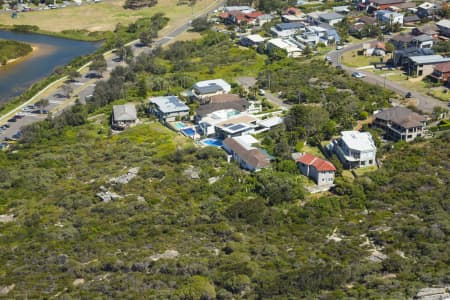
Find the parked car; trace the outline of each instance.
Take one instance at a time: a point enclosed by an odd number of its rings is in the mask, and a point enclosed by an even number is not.
[[[11,127],[10,126],[9,124],[5,124],[0,127],[2,130],[5,130]]]
[[[7,121],[9,122],[15,122],[18,120],[14,118],[12,118]]]
[[[265,91],[263,89],[259,89],[258,95],[259,94],[261,96],[265,96]]]
[[[449,103],[448,101],[447,106],[450,107],[450,102]]]
[[[407,92],[405,96],[405,98],[412,98],[412,93],[411,92]]]
[[[340,50],[344,48],[344,45],[337,44],[336,46],[336,50]]]
[[[358,78],[362,78],[366,77],[366,75],[362,73],[358,72],[353,72],[352,75],[352,77]]]

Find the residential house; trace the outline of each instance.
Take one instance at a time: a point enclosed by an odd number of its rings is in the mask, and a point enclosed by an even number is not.
[[[137,123],[138,120],[137,115],[136,109],[134,104],[128,103],[129,104],[119,105],[114,105],[113,107],[112,120],[111,126],[112,124],[113,129],[117,129],[122,130]]]
[[[434,16],[437,11],[440,7],[439,5],[435,3],[425,2],[417,6],[417,16],[421,18],[421,19],[426,18],[430,18]]]
[[[368,13],[372,13],[376,11],[377,10],[385,10],[391,7],[392,6],[397,6],[401,4],[406,2],[406,0],[372,0],[370,4],[367,8]]]
[[[374,116],[373,126],[383,129],[386,133],[386,138],[391,140],[398,141],[402,140],[408,142],[414,140],[415,138],[423,136],[424,131],[426,124],[426,118],[404,107],[397,106],[377,113]]]
[[[385,43],[377,41],[371,41],[373,42],[365,43],[363,45],[363,54],[367,56],[385,56],[386,54],[386,48]]]
[[[292,40],[276,38],[268,41],[267,46],[267,50],[269,53],[278,49],[286,51],[288,57],[292,57],[295,58],[301,56],[302,52],[302,50],[300,49],[298,44],[295,44]],[[289,23],[287,24],[291,24],[293,23]]]
[[[420,27],[416,27],[412,29],[411,33],[416,36],[424,34],[427,35],[431,36],[435,39],[437,39],[439,35],[439,28],[434,23],[430,23]]]
[[[254,146],[258,141],[249,135],[244,137],[226,138],[223,142],[223,147],[226,152],[230,154],[233,159],[243,168],[250,171],[255,172],[259,171],[270,166],[271,157],[266,153],[260,149]]]
[[[196,119],[199,120],[216,111],[226,110],[233,109],[234,111],[245,112],[250,103],[243,98],[236,94],[220,94],[216,95],[210,97],[204,98],[200,101],[200,104],[196,111]]]
[[[337,6],[333,7],[333,11],[336,13],[344,15],[347,15],[351,11],[348,5],[343,5],[345,6]]]
[[[223,8],[223,11],[226,12],[238,11],[243,12],[253,12],[256,10],[249,6],[227,6]]]
[[[305,23],[299,22],[295,22],[293,23],[280,23],[271,28],[270,30],[272,34],[273,35],[279,38],[284,38],[292,36],[298,33],[306,27]]]
[[[297,22],[305,20],[305,14],[299,9],[295,7],[289,7],[283,12],[281,18],[283,22],[289,23],[293,22]]]
[[[334,181],[335,174],[336,168],[332,163],[328,161],[308,153],[304,153],[297,161],[297,164],[299,169],[302,174],[308,177],[313,179],[318,186],[327,185],[332,185]]]
[[[436,23],[437,28],[438,27],[440,34],[446,37],[450,37],[450,20],[444,19]]]
[[[447,82],[447,81],[450,76],[450,62],[446,62],[444,63],[436,64],[431,75],[429,76],[438,82]]]
[[[268,14],[264,14],[257,17],[256,18],[256,25],[261,26],[262,26],[267,23],[272,21],[274,17],[272,15]]]
[[[433,72],[435,65],[442,63],[448,62],[450,61],[450,57],[444,57],[440,55],[427,55],[425,56],[412,56],[408,58],[408,62],[405,67],[405,71],[406,71],[408,75],[415,76],[425,76],[429,75]]]
[[[223,110],[218,110],[205,115],[198,115],[196,119],[199,126],[203,135],[207,136],[211,136],[215,135],[220,137],[235,136],[249,133],[253,133],[255,128],[257,127],[257,118],[250,114],[234,109],[221,109]],[[247,126],[238,128],[234,127],[230,129],[228,127],[238,124],[246,124]],[[222,130],[222,128],[226,128]]]
[[[403,14],[395,12],[393,12],[389,10],[379,10],[375,12],[376,19],[383,24],[398,24],[403,25]]]
[[[363,16],[359,18],[357,22],[359,22],[369,25],[376,25],[377,23],[377,21],[375,17],[365,16]]]
[[[239,43],[243,46],[248,47],[256,47],[263,43],[264,43],[265,39],[258,34],[251,34],[253,35],[242,36]]]
[[[370,133],[366,132],[352,131],[342,131],[339,139],[333,141],[327,147],[330,151],[335,153],[345,168],[351,169],[376,165],[376,147]]]
[[[416,15],[408,15],[403,17],[403,24],[407,26],[411,26],[419,22],[420,22],[421,19]]]
[[[409,62],[409,57],[418,56],[423,56],[434,55],[434,53],[433,49],[425,48],[421,48],[411,47],[405,49],[399,50],[395,50],[393,54],[393,64],[398,67],[401,66],[406,66]]]
[[[405,34],[399,34],[391,38],[390,41],[395,47],[397,49],[403,49],[412,47],[417,48],[426,48],[430,49],[433,47],[434,41],[433,37],[429,35],[424,34],[415,36],[409,33]]]
[[[209,97],[220,94],[226,94],[230,92],[231,91],[231,87],[227,82],[222,79],[216,79],[212,80],[209,80],[197,82],[193,87],[192,91],[192,95],[198,99],[201,99]]]
[[[262,12],[256,11],[241,11],[238,10],[234,11],[226,12],[219,14],[219,18],[226,24],[230,24],[239,25],[248,24],[255,25],[257,22],[257,17],[264,15]]]
[[[317,17],[319,17],[319,21],[322,22],[326,23],[332,26],[340,22],[344,19],[344,16],[338,13],[334,12],[330,12],[328,13],[321,14]]]
[[[159,97],[154,97],[150,98],[150,112],[156,116],[162,121],[169,122],[174,121],[178,118],[181,118],[189,115],[189,111],[190,111],[189,107],[179,100],[177,96],[163,96]]]

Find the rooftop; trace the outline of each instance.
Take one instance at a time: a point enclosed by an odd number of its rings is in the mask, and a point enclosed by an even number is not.
[[[443,20],[442,20],[436,23],[437,26],[440,27],[450,28],[450,20],[445,19]]]
[[[447,73],[450,72],[450,62],[444,62],[446,63],[441,63],[436,65],[434,69],[434,70],[439,71],[443,73]]]
[[[150,98],[150,103],[152,103],[156,105],[161,112],[166,113],[189,111],[189,107],[187,106],[179,100],[177,96],[162,96],[160,97],[156,97]]]
[[[236,138],[226,138],[223,143],[227,147],[235,153],[244,161],[248,164],[258,169],[268,167],[270,166],[270,157],[261,150],[253,147],[249,148],[245,143],[242,144],[243,141]]]
[[[221,90],[225,92],[226,93],[230,92],[231,88],[231,87],[227,82],[222,79],[216,79],[212,80],[208,80],[197,82],[193,87],[197,92],[201,94],[205,94],[214,93]]]
[[[341,138],[342,140],[350,149],[363,152],[366,151],[371,151],[376,150],[376,148],[371,135],[369,132],[351,131],[342,131],[341,134]]]
[[[243,38],[248,38],[246,39],[253,41],[251,42],[258,43],[263,42],[266,40],[263,37],[258,34],[252,34],[254,35],[243,36]]]
[[[381,120],[388,121],[406,128],[418,127],[422,125],[422,123],[426,121],[425,117],[414,112],[408,109],[403,107],[398,106],[393,108],[387,109],[375,114],[375,118]]]
[[[113,108],[114,121],[118,122],[123,121],[137,120],[137,113],[134,104],[128,103],[130,104],[118,105],[114,105]]]
[[[318,171],[320,172],[331,171],[335,171],[336,169],[334,165],[330,162],[321,158],[320,158],[308,153],[306,153],[298,159],[298,161],[304,164],[312,166]]]
[[[328,13],[320,14],[319,17],[320,19],[327,20],[334,20],[343,19],[344,17],[344,16],[338,13],[334,12],[330,12]]]
[[[407,2],[404,0],[374,0],[371,2],[379,5],[384,5],[395,4]]]
[[[413,62],[417,64],[435,64],[439,63],[448,62],[450,61],[450,57],[444,57],[440,55],[426,55],[422,56],[412,56],[408,58]]]

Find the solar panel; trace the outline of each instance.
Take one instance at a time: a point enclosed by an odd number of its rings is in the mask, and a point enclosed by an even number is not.
[[[231,129],[233,131],[237,131],[242,129],[246,127],[247,126],[245,126],[241,124],[237,124],[228,128]]]

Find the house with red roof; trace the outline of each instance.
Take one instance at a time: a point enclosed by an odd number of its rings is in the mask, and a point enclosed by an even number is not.
[[[302,174],[314,180],[318,186],[326,185],[332,185],[334,181],[335,173],[336,169],[334,165],[330,162],[321,158],[308,153],[305,153],[297,159],[297,164],[299,169]]]
[[[450,62],[444,62],[446,63],[442,63],[435,65],[433,72],[430,76],[432,78],[436,81],[439,82],[446,82],[450,76]]]
[[[247,24],[255,24],[258,17],[260,17],[264,15],[262,12],[258,11],[248,12],[244,12],[237,10],[236,11],[232,11],[219,14],[219,18],[226,24],[231,24],[240,25],[244,23]]]

